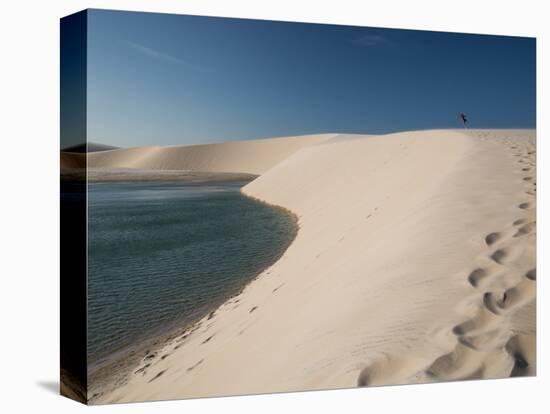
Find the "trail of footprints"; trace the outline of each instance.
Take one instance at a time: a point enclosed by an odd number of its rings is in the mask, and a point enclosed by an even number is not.
[[[509,376],[533,375],[535,371],[535,361],[530,361],[529,356],[534,354],[535,341],[533,336],[513,332],[510,328],[510,317],[517,310],[534,299],[536,292],[536,271],[534,267],[520,274],[512,270],[524,251],[518,245],[518,238],[535,236],[536,225],[534,211],[536,191],[536,180],[533,169],[535,165],[532,159],[534,151],[521,152],[517,145],[512,145],[513,155],[518,158],[519,170],[524,175],[520,178],[528,187],[525,191],[525,200],[517,205],[519,218],[512,222],[508,228],[486,234],[484,239],[486,248],[481,257],[488,265],[473,269],[467,277],[467,281],[476,291],[473,298],[479,297],[479,306],[474,316],[452,327],[452,333],[456,338],[456,344],[452,350],[436,359],[410,376],[409,381],[436,380],[440,381],[473,379]],[[397,356],[387,356],[369,365],[361,371],[357,381],[359,387],[378,383],[376,373],[393,369]]]
[[[530,269],[518,279],[507,266],[517,261],[522,253],[515,239],[528,236],[535,233],[534,213],[530,211],[533,207],[536,190],[536,180],[531,174],[534,164],[529,161],[534,152],[521,153],[516,144],[512,148],[520,166],[529,163],[530,167],[520,167],[521,174],[528,174],[520,178],[532,188],[527,188],[525,200],[518,204],[519,211],[528,216],[519,218],[510,224],[510,228],[489,233],[485,237],[486,250],[484,254],[496,265],[476,268],[468,276],[468,282],[478,291],[482,298],[482,303],[475,316],[453,327],[452,331],[457,339],[457,344],[451,352],[436,359],[426,370],[427,376],[440,380],[473,379],[503,374],[498,369],[491,371],[491,366],[496,365],[508,356],[511,362],[509,376],[526,375],[532,372],[534,361],[528,361],[525,338],[521,335],[512,333],[506,320],[518,308],[531,301],[535,296],[536,269]]]
[[[147,383],[151,383],[166,373],[169,368],[154,373],[150,372],[159,362],[171,356],[175,350],[179,349],[189,338],[192,333],[200,330],[205,339],[201,339],[200,346],[203,346],[213,340],[216,335],[215,333],[207,334],[211,325],[204,326],[205,323],[213,319],[216,314],[217,310],[213,310],[203,320],[199,320],[190,327],[185,329],[177,335],[174,336],[174,341],[170,342],[164,349],[152,351],[147,349],[139,367],[134,372],[134,374],[140,374],[147,379]],[[193,371],[205,361],[204,357],[188,367],[185,372]],[[240,299],[238,294],[237,296],[228,301],[228,305],[233,306],[233,309],[239,306]],[[249,313],[255,312],[260,306],[254,306],[249,309]],[[272,290],[273,294],[284,286],[284,283]],[[241,330],[239,335],[245,331]]]

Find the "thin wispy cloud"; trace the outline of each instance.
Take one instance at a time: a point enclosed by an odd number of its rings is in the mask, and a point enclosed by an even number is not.
[[[196,64],[188,61],[179,57],[174,56],[157,50],[150,47],[139,44],[132,42],[127,42],[130,47],[145,56],[168,63],[180,66],[193,71],[204,73],[209,73],[214,72],[214,69]]]

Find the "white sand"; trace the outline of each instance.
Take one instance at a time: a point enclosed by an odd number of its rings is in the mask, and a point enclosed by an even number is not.
[[[258,145],[241,143],[242,160],[254,159],[241,172],[263,173],[242,190],[248,195],[292,210],[299,218],[300,232],[283,257],[238,295],[221,306],[211,319],[204,318],[194,330],[166,344],[151,360],[143,361],[126,384],[114,390],[106,389],[92,403],[116,402],[304,390],[478,378],[493,378],[535,374],[535,152],[534,131],[444,131],[408,132],[382,136],[336,136],[288,151],[287,156],[276,164],[270,148],[264,154]],[[214,159],[201,152],[200,159],[180,166],[188,169],[190,164],[216,169]],[[234,165],[216,150],[215,157],[225,161],[220,171]],[[109,167],[129,167],[110,163]]]
[[[263,173],[302,147],[322,142],[337,134],[319,134],[294,137],[275,138],[245,141],[232,141],[218,144],[188,145],[164,147],[141,147],[89,153],[88,158],[88,168],[127,168],[161,170],[191,170],[205,172],[227,172],[246,173],[258,175]]]

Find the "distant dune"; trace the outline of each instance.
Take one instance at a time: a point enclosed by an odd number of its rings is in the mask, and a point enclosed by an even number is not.
[[[96,143],[92,142],[87,142],[89,143],[84,143],[69,147],[63,148],[62,150],[63,152],[82,153],[88,153],[106,151],[117,149],[119,149],[119,147]]]
[[[240,294],[195,325],[193,329],[160,347],[134,370],[127,383],[115,389],[98,389],[91,403],[117,402],[305,390],[530,375],[536,373],[536,224],[536,163],[535,130],[443,130],[408,132],[380,136],[328,135],[183,147],[131,149],[89,154],[93,167],[172,169],[176,168],[261,174],[243,189],[244,194],[291,210],[298,216],[300,228],[297,237],[279,261],[267,269]]]
[[[142,147],[123,149],[105,152],[97,152],[88,154],[88,167],[93,168],[126,168],[160,170],[191,170],[205,172],[233,172],[253,174],[257,175],[263,173],[301,148],[310,145],[322,142],[337,134],[319,134],[302,136],[242,141],[233,141],[217,144],[193,145],[162,147]]]
[[[118,149],[117,147],[90,142],[86,143],[64,148],[60,152],[60,166],[62,175],[73,174],[78,174],[78,170],[86,168],[86,158],[88,153],[107,151]]]
[[[60,165],[62,170],[69,169],[81,169],[86,167],[86,155],[82,153],[61,152],[60,157]]]

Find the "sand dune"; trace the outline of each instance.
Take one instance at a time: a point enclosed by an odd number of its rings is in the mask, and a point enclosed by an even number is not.
[[[263,173],[302,147],[322,142],[336,135],[334,134],[321,134],[293,137],[289,137],[244,141],[233,141],[217,144],[194,145],[163,147],[142,147],[90,153],[88,157],[88,167],[93,168],[127,168],[161,170],[191,170],[205,172],[232,172],[253,174],[257,175]]]
[[[535,231],[536,210],[535,131],[507,130],[441,131],[408,132],[381,136],[338,136],[311,139],[313,144],[256,157],[262,143],[238,155],[245,143],[207,148],[182,147],[164,162],[159,155],[168,150],[157,149],[129,164],[162,168],[175,162],[190,167],[237,171],[239,162],[248,163],[242,172],[263,174],[243,189],[244,194],[289,209],[299,217],[299,234],[284,255],[238,295],[183,334],[169,342],[140,364],[125,384],[117,388],[96,390],[91,403],[131,401],[425,382],[535,374],[536,356],[535,309],[536,272]],[[112,165],[119,149],[109,159],[98,153],[95,166]],[[201,161],[190,160],[189,148]]]
[[[86,155],[81,153],[61,152],[60,157],[60,166],[61,170],[74,169],[82,169],[86,167]]]
[[[120,148],[113,146],[87,141],[87,142],[75,145],[68,147],[62,148],[61,152],[78,153],[89,153],[94,152],[112,150]]]

